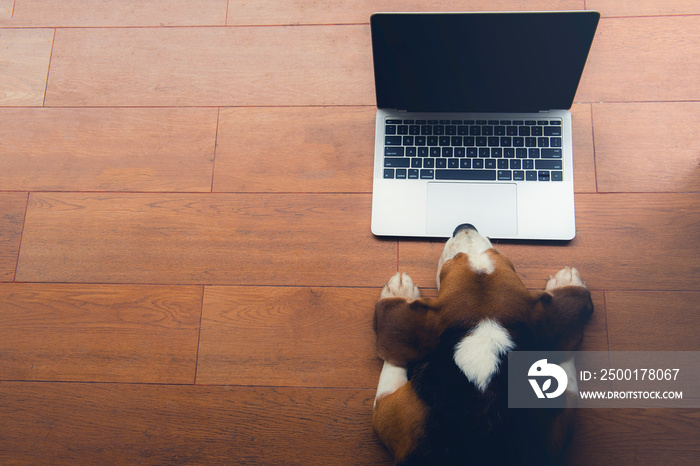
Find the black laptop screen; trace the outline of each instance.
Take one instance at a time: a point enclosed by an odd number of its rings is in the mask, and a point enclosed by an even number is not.
[[[599,19],[597,11],[581,12],[405,14],[379,13],[371,16],[371,25],[377,106],[383,108],[422,112],[528,112],[556,109],[569,109],[572,105]]]

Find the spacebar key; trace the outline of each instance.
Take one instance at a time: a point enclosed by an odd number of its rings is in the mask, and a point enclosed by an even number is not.
[[[442,180],[496,180],[497,175],[496,170],[470,170],[466,169],[458,170],[452,170],[444,169],[444,170],[435,170],[435,179]]]

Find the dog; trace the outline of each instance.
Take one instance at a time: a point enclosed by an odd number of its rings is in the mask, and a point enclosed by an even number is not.
[[[446,244],[439,260],[437,274],[438,298],[421,298],[419,289],[407,274],[396,273],[384,286],[376,306],[374,323],[378,356],[384,361],[379,381],[372,416],[373,428],[398,465],[526,464],[542,465],[559,463],[570,437],[577,392],[573,359],[560,365],[567,373],[566,407],[559,409],[508,409],[507,404],[507,353],[513,350],[534,351],[575,351],[582,341],[584,325],[594,310],[590,295],[577,269],[567,267],[550,277],[544,290],[531,292],[522,283],[509,259],[494,249],[489,239],[479,233],[471,224],[459,225]]]

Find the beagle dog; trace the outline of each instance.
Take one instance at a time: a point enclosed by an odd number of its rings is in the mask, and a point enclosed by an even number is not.
[[[439,261],[437,274],[438,298],[420,298],[420,292],[407,274],[395,274],[384,287],[375,310],[376,348],[384,363],[379,380],[372,417],[373,428],[394,457],[396,464],[408,465],[521,464],[545,465],[559,462],[571,431],[575,401],[575,369],[571,360],[562,365],[569,377],[566,409],[508,409],[507,404],[507,353],[512,350],[535,351],[574,351],[582,341],[584,325],[594,310],[590,295],[576,269],[566,267],[549,279],[544,290],[531,293],[517,276],[512,262],[493,248],[491,242],[469,224],[458,227],[446,244]]]

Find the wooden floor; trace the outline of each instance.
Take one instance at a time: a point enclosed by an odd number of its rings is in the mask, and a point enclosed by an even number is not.
[[[427,10],[598,9],[603,16],[573,109],[578,237],[568,244],[509,242],[497,246],[512,259],[529,288],[543,287],[547,276],[566,264],[578,266],[593,293],[596,309],[584,346],[590,350],[700,350],[700,4],[695,0],[640,1],[634,0],[497,0],[401,2],[397,0],[326,1],[156,0],[0,0],[0,464],[388,464],[390,458],[371,431],[369,419],[380,365],[374,351],[372,312],[382,283],[398,269],[407,272],[431,294],[441,242],[374,238],[369,230],[375,109],[368,20],[371,12],[423,8]],[[569,465],[700,463],[700,412],[696,410],[615,410],[580,410],[577,435],[569,453]]]

